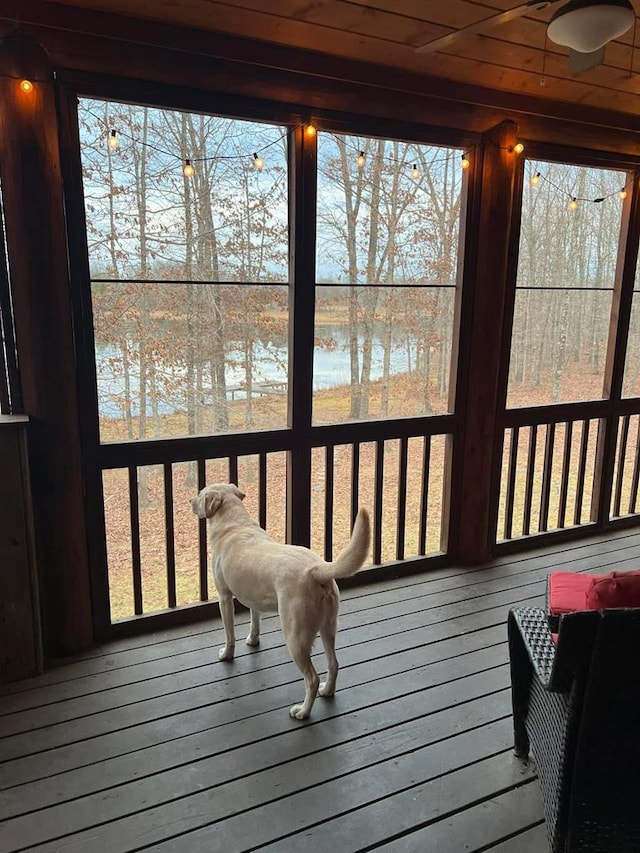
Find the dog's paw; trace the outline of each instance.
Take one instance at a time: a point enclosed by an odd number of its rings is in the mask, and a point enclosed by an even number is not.
[[[218,654],[219,660],[224,661],[232,661],[234,657],[234,649],[230,649],[226,646],[219,650]]]
[[[322,682],[319,686],[318,695],[324,697],[330,697],[334,696],[335,692],[335,686],[331,685],[327,682]]]
[[[246,645],[250,646],[251,647],[255,647],[259,646],[260,642],[260,637],[258,636],[249,635],[246,639]]]
[[[294,719],[301,720],[308,718],[309,714],[304,712],[304,705],[295,705],[291,707],[289,712],[291,717]]]

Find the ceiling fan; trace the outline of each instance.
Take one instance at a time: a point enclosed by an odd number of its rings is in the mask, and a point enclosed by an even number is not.
[[[585,71],[602,63],[604,58],[604,48],[607,43],[619,37],[629,30],[635,21],[635,12],[629,0],[569,0],[554,13],[547,27],[547,36],[552,42],[569,47],[569,70],[575,74]],[[472,24],[454,31],[446,35],[416,47],[417,53],[428,53],[442,50],[468,36],[484,33],[488,29],[511,21],[535,11],[541,11],[555,4],[560,0],[529,0],[509,10],[498,12]]]

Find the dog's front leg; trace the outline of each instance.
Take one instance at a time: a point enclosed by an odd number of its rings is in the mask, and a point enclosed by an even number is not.
[[[250,610],[251,618],[250,630],[245,643],[250,646],[258,646],[260,642],[260,612],[256,610],[252,609]]]
[[[219,592],[219,599],[220,609],[225,635],[226,644],[219,652],[218,656],[220,660],[229,661],[233,659],[235,650],[235,640],[234,609],[232,595],[229,593],[224,594]]]

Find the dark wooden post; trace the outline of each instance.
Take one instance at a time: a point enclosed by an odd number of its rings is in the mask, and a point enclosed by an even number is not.
[[[460,343],[461,356],[467,360],[467,380],[462,390],[466,398],[459,402],[459,411],[464,412],[464,422],[458,432],[457,462],[453,467],[458,482],[452,483],[452,504],[448,547],[453,558],[466,563],[482,562],[490,556],[493,538],[491,530],[495,516],[492,512],[493,485],[501,425],[500,411],[504,406],[505,365],[509,357],[508,347],[503,337],[511,265],[510,252],[513,230],[513,213],[518,155],[512,150],[516,140],[516,125],[505,121],[486,135],[481,172],[479,204],[476,208],[477,220],[477,240],[474,275],[472,275],[473,303],[471,323]],[[471,278],[465,273],[465,281]]]
[[[92,630],[72,324],[55,94],[52,68],[42,47],[18,32],[0,42],[0,165],[17,347],[25,413],[29,416],[29,456],[45,655],[56,656],[78,652],[92,643]],[[27,79],[33,88],[25,92],[20,83]]]
[[[303,126],[298,126],[291,134],[289,151],[291,223],[290,246],[290,278],[291,284],[289,304],[290,316],[296,318],[289,337],[289,424],[293,432],[295,447],[289,452],[287,462],[287,542],[306,546],[310,545],[311,485],[311,453],[310,436],[312,417],[312,396],[315,296],[315,227],[316,207],[315,174],[317,137],[307,135]]]
[[[640,237],[640,173],[635,173],[633,180],[633,191],[624,202],[614,288],[609,326],[608,345],[605,366],[603,396],[610,399],[609,416],[599,422],[593,482],[591,520],[603,528],[609,521],[617,439],[627,346]]]

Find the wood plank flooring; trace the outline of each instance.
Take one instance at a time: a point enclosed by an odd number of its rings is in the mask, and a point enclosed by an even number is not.
[[[640,533],[622,532],[516,556],[503,556],[478,569],[443,568],[418,576],[355,587],[343,592],[338,650],[341,667],[336,697],[317,700],[309,722],[291,721],[287,708],[302,697],[302,680],[284,648],[277,618],[264,619],[261,648],[253,651],[241,643],[234,664],[216,661],[223,634],[218,621],[110,643],[47,671],[43,676],[0,688],[0,852],[37,851],[127,853],[144,850],[186,853],[247,851],[335,853],[362,851],[540,853],[548,850],[534,765],[513,758],[506,623],[509,607],[543,603],[545,577],[551,569],[601,572],[640,566]],[[240,632],[246,629],[246,614],[240,614]]]

